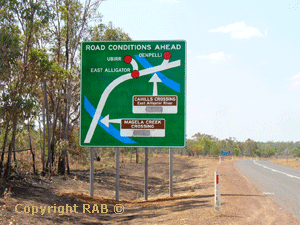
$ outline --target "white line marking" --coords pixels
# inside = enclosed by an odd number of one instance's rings
[[[253,162],[258,165],[270,170],[274,172],[280,173],[292,178],[299,179],[300,181],[300,177],[295,176],[281,171],[279,171],[275,169],[270,168],[266,166],[262,165],[258,163],[254,160]]]
[[[268,195],[274,195],[276,193],[267,192],[263,192],[263,194]]]
[[[92,121],[85,139],[84,143],[90,143],[91,139],[93,135],[98,122],[101,116],[101,114],[107,99],[112,90],[121,83],[127,80],[132,79],[131,73],[129,73],[119,77],[109,84],[106,88],[102,94],[99,102],[94,116]],[[149,68],[139,71],[140,72],[140,76],[147,75],[153,73],[180,66],[181,62],[182,61],[178,60],[170,63],[162,63],[161,65]]]

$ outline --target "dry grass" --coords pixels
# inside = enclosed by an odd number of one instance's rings
[[[177,200],[193,198],[198,197],[208,197],[204,195],[199,195],[195,194],[191,195],[185,195],[170,197],[157,198],[148,200],[147,201],[143,200],[125,200],[123,199],[119,201],[114,200],[116,199],[107,198],[100,196],[91,196],[87,194],[81,193],[70,192],[66,192],[61,194],[61,196],[65,196],[74,198],[78,201],[85,203],[94,204],[109,204],[113,205],[117,204],[121,204],[125,206],[137,206],[144,207],[155,206],[159,206],[173,203],[173,201]]]
[[[299,158],[296,158],[292,159],[279,159],[275,160],[277,159],[270,160],[271,162],[282,165],[291,167],[295,168],[300,169],[300,160]]]

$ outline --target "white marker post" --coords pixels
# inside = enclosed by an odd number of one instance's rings
[[[216,172],[214,173],[215,177],[215,211],[218,215],[221,211],[221,198],[220,181],[220,172]]]

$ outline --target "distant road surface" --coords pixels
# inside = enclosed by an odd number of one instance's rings
[[[235,162],[236,169],[240,172],[247,178],[262,192],[266,195],[283,209],[292,215],[300,221],[300,170],[293,168],[272,163],[268,161],[264,160],[243,160]]]

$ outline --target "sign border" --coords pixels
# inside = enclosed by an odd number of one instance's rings
[[[186,147],[186,112],[187,96],[186,92],[187,88],[187,41],[183,39],[178,39],[174,40],[145,40],[123,41],[85,41],[81,42],[81,51],[80,78],[80,104],[79,131],[79,145],[80,147],[91,148],[100,148],[104,147],[111,148],[122,148],[126,147],[133,148],[182,148]],[[185,88],[184,101],[183,118],[184,116],[184,135],[183,146],[168,146],[170,145],[164,146],[156,145],[152,146],[144,145],[137,144],[136,146],[128,145],[108,145],[81,145],[81,137],[82,139],[81,132],[82,132],[81,127],[81,112],[82,114],[81,109],[82,108],[81,104],[83,104],[82,99],[82,53],[83,55],[82,47],[84,43],[96,43],[94,42],[103,43],[113,43],[117,42],[122,43],[143,42],[184,42],[185,44],[185,64],[184,71],[185,75],[184,79],[185,83],[184,88]]]

